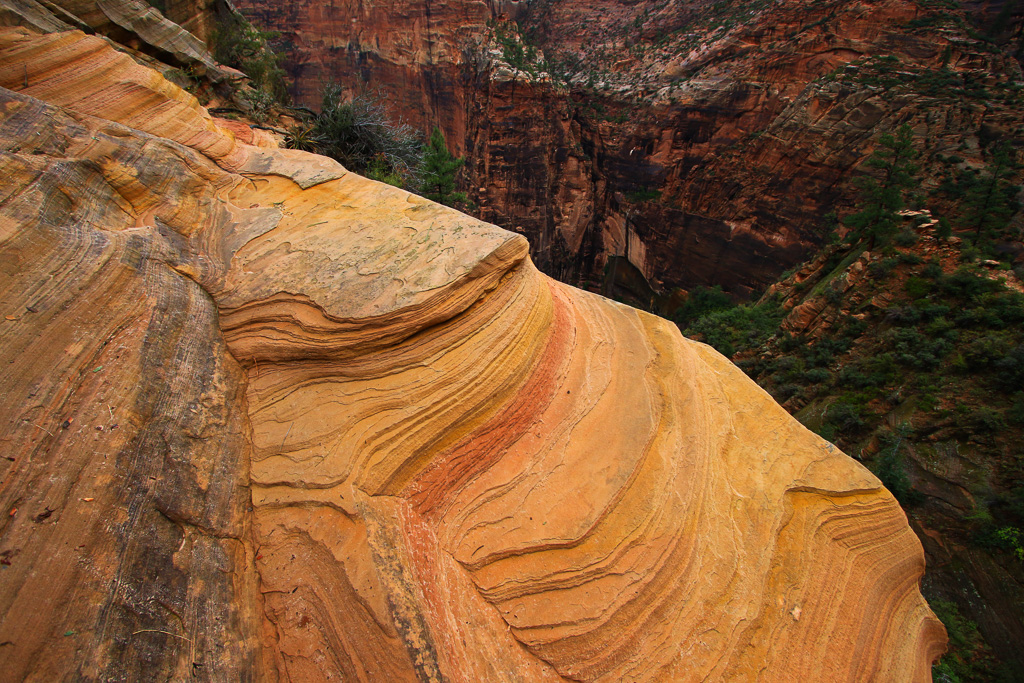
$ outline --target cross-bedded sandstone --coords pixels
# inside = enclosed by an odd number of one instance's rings
[[[0,32],[0,268],[3,462],[0,507],[0,663],[13,678],[345,680],[926,680],[945,635],[918,592],[923,555],[897,503],[868,471],[798,424],[738,370],[709,347],[686,340],[666,321],[553,281],[533,268],[524,238],[354,174],[320,157],[246,145],[181,91],[96,38],[75,32],[43,36],[17,28]]]

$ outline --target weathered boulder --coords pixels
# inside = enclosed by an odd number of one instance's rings
[[[11,680],[527,680],[927,680],[946,636],[918,592],[923,554],[897,503],[872,474],[796,422],[735,367],[707,346],[686,340],[666,321],[553,281],[532,267],[526,239],[394,188],[362,178],[321,157],[242,144],[186,94],[98,39],[76,32],[40,36],[21,28],[0,31],[0,368],[0,443],[0,667]]]

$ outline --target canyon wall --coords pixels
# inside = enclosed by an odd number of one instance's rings
[[[967,108],[914,87],[893,89],[857,77],[865,59],[894,56],[908,74],[948,69],[969,79],[1014,78],[1020,65],[971,38],[964,16],[912,0],[869,2],[792,0],[726,3],[605,0],[585,5],[558,1],[494,4],[464,0],[437,5],[417,0],[326,5],[242,0],[237,5],[259,25],[279,31],[296,102],[316,107],[320,83],[333,79],[354,90],[382,92],[395,114],[426,130],[439,124],[454,152],[467,158],[465,182],[477,216],[529,237],[542,270],[562,280],[598,288],[610,257],[622,257],[658,292],[717,283],[739,296],[764,287],[822,243],[835,222],[830,214],[848,212],[857,195],[849,181],[881,132],[909,122],[935,155],[977,145],[978,132],[988,126],[1013,128],[1017,114],[991,101]],[[1020,11],[1002,3],[981,3],[968,9],[990,25],[998,17],[1019,42]],[[533,61],[514,58],[517,48],[539,48]],[[521,30],[502,20],[517,17]]]
[[[525,238],[353,173],[327,158],[277,148],[267,136],[210,116],[193,97],[103,38],[72,30],[46,34],[21,27],[0,29],[0,333],[0,440],[0,668],[13,680],[604,680],[927,680],[946,637],[918,591],[923,553],[896,501],[868,471],[795,421],[726,359],[661,319],[552,280],[533,267]]]

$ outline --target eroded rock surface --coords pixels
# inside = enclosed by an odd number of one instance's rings
[[[553,281],[533,268],[524,238],[352,173],[320,157],[245,145],[182,92],[96,38],[73,32],[42,36],[23,28],[0,31],[0,302],[0,393],[0,474],[0,668],[13,679],[212,680],[927,680],[946,636],[918,592],[923,554],[898,505],[872,474],[797,423],[728,361],[663,320]]]

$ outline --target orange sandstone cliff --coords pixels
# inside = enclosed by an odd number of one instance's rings
[[[0,670],[5,680],[317,680],[584,681],[709,680],[924,681],[946,638],[918,591],[923,553],[898,504],[872,474],[799,424],[723,357],[655,317],[553,281],[532,266],[525,238],[352,173],[321,156],[242,143],[186,93],[98,37],[72,31],[42,35],[23,27],[0,29],[0,451]]]

